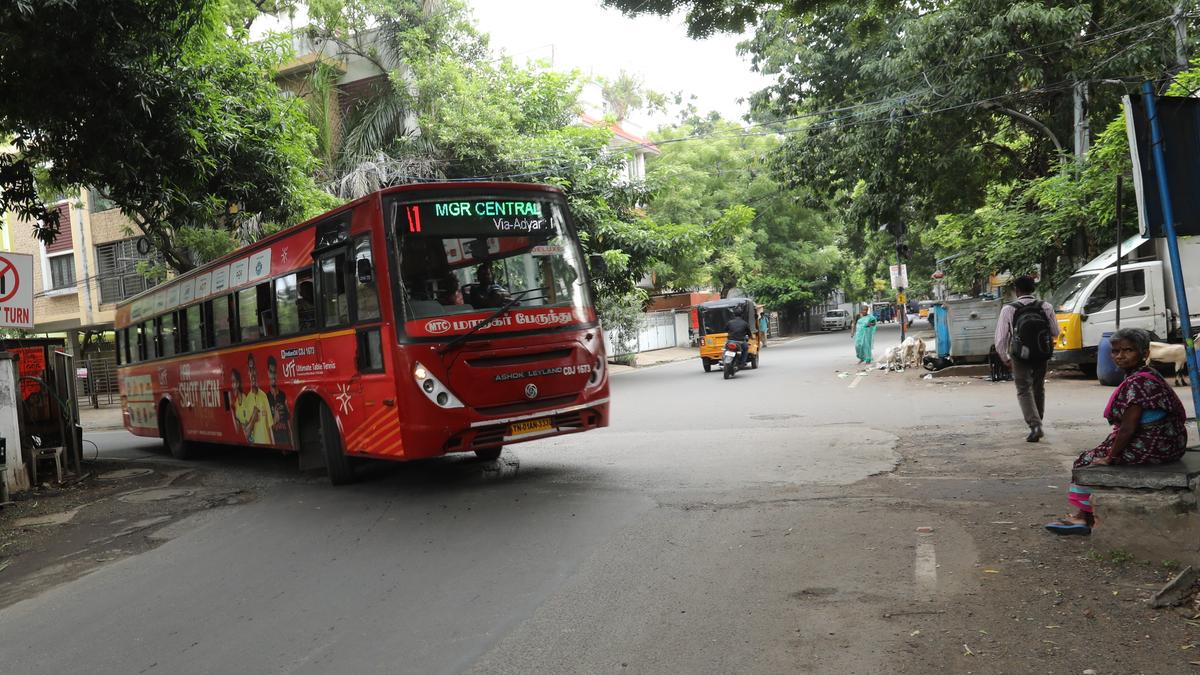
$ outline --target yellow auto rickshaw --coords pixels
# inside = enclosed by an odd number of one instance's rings
[[[759,361],[760,339],[758,324],[758,314],[754,301],[749,298],[733,298],[704,302],[697,306],[697,320],[699,332],[699,350],[705,372],[710,372],[713,364],[719,364],[727,342],[726,324],[734,317],[735,309],[741,308],[742,316],[750,325],[751,333],[746,361],[749,368],[756,369]]]

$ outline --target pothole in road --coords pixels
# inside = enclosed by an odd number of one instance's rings
[[[133,468],[106,472],[97,476],[97,480],[110,481],[116,481],[129,479],[149,475],[153,473],[153,469],[143,468]]]
[[[825,597],[834,595],[838,593],[838,588],[819,587],[817,588],[808,588],[797,591],[790,594],[793,599],[801,599],[817,597]]]
[[[123,502],[136,504],[170,500],[192,496],[196,492],[193,490],[178,488],[153,488],[155,489],[140,490],[123,495],[117,498]]]
[[[758,421],[773,421],[798,418],[801,416],[800,415],[794,414],[761,414],[759,415],[751,415],[750,419]]]

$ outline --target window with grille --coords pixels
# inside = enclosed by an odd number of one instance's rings
[[[74,288],[75,284],[75,276],[74,257],[73,253],[52,256],[48,259],[51,275],[51,282],[50,289],[54,290]]]
[[[153,253],[146,255],[138,253],[136,244],[137,238],[97,245],[96,252],[101,304],[115,303],[137,294],[155,285],[137,272],[138,263],[143,261],[154,263],[160,261]]]

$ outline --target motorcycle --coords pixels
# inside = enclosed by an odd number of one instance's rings
[[[721,360],[721,364],[724,379],[731,379],[737,371],[743,368],[744,364],[740,363],[739,354],[739,343],[734,341],[727,341]]]

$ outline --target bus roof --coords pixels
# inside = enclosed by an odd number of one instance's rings
[[[492,188],[540,191],[563,194],[561,189],[552,185],[532,183],[475,181],[449,181],[445,182],[414,183],[387,187],[341,205],[333,209],[281,230],[245,246],[236,249],[221,257],[198,266],[187,272],[171,278],[142,292],[116,303],[118,309],[163,290],[173,284],[181,283],[189,278],[203,273],[209,269],[218,267],[223,263],[232,261],[245,254],[246,249],[268,245],[275,241],[280,240],[316,222],[345,211],[351,210],[368,201],[380,199],[386,195],[422,190],[465,189],[487,189]]]

